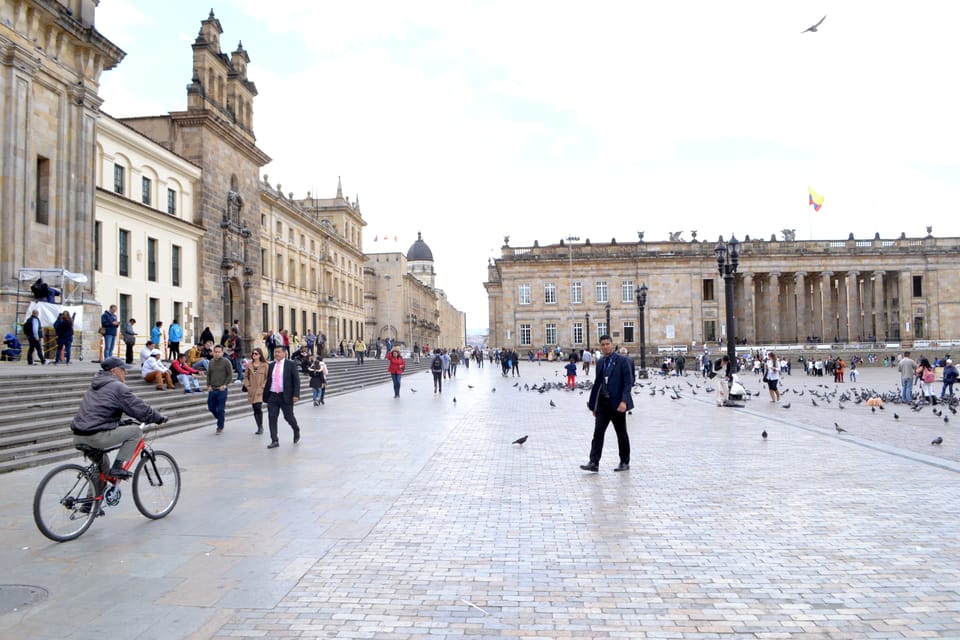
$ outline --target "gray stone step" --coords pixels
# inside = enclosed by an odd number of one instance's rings
[[[11,398],[0,409],[0,473],[80,456],[73,446],[69,425],[93,374],[64,366],[38,366],[19,369],[15,375],[0,376],[0,393]],[[206,408],[206,394],[184,394],[181,388],[159,391],[152,385],[134,379],[127,382],[137,395],[171,419],[167,424],[150,427],[149,435],[164,436],[213,425],[215,421]],[[326,396],[333,397],[389,381],[386,361],[368,360],[362,367],[353,361],[335,359],[327,361],[330,372]],[[245,393],[240,393],[240,385],[232,385],[227,407],[228,418],[251,414]],[[426,370],[427,362],[408,362],[405,376]],[[304,376],[302,382],[304,402],[310,402],[309,380]]]

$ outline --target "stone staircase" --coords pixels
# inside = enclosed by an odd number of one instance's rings
[[[0,379],[0,394],[5,400],[0,406],[0,474],[15,470],[80,456],[73,446],[69,425],[94,374],[95,364],[82,367],[50,366],[28,367],[24,365],[9,364],[17,370],[8,369]],[[138,370],[131,370],[127,383],[139,397],[170,418],[164,425],[151,425],[149,433],[161,437],[213,425],[215,421],[206,406],[206,393],[185,394],[180,386],[173,390],[159,391],[139,378]],[[367,359],[363,366],[357,366],[354,360],[328,359],[327,364],[330,374],[325,397],[343,395],[366,386],[390,382],[386,360]],[[249,416],[253,425],[251,409],[239,384],[233,384],[227,402],[227,418]],[[405,376],[424,370],[430,365],[428,360],[419,362],[407,361]],[[308,378],[302,376],[302,402],[311,402],[312,395]]]

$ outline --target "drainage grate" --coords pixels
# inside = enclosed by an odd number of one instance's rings
[[[18,611],[32,605],[46,600],[48,596],[48,591],[40,587],[25,585],[4,585],[0,584],[0,614],[4,614]]]

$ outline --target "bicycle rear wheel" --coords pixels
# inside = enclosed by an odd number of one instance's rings
[[[41,481],[34,496],[33,511],[35,523],[42,534],[52,540],[59,542],[75,539],[84,533],[92,524],[101,511],[101,503],[98,499],[97,490],[87,468],[76,464],[68,464],[52,469]]]
[[[135,470],[133,480],[133,496],[137,508],[146,517],[152,519],[162,518],[172,511],[178,500],[180,492],[180,474],[178,466],[172,456],[164,451],[155,450],[151,452],[145,452]]]

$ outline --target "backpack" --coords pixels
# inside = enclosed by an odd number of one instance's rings
[[[935,380],[935,375],[933,369],[924,368],[921,378],[924,383],[933,383]]]
[[[436,355],[433,360],[431,364],[431,371],[437,373],[442,372],[443,368],[443,363],[442,359],[440,355]]]

